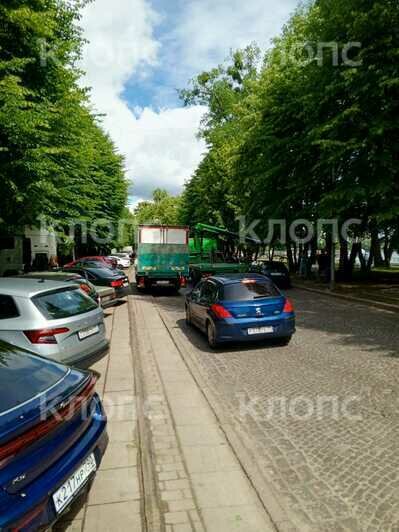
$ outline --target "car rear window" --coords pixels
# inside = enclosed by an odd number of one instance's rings
[[[48,319],[60,319],[70,317],[88,312],[98,308],[97,304],[89,297],[84,294],[79,290],[71,288],[41,294],[32,298],[33,302],[43,315]]]
[[[18,348],[0,341],[0,414],[25,402],[40,393],[48,389],[62,378],[66,373],[66,368],[57,364],[44,360]]]
[[[271,283],[259,281],[249,282],[242,281],[244,282],[235,283],[224,287],[223,299],[233,301],[251,300],[271,297],[275,297],[280,295],[276,287]]]
[[[14,318],[19,316],[18,310],[14,300],[11,296],[5,295],[0,295],[0,319],[9,319]]]

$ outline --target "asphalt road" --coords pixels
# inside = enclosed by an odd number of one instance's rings
[[[399,531],[399,315],[299,290],[289,291],[297,312],[297,333],[288,347],[275,347],[264,343],[247,346],[228,346],[212,352],[201,333],[184,323],[184,296],[160,291],[153,292],[161,315],[194,374],[202,384],[216,413],[237,434],[237,452],[264,503],[268,504],[266,485],[299,531]]]

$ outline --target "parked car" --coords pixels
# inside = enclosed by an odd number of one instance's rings
[[[111,266],[108,264],[96,259],[82,259],[78,261],[75,261],[75,265],[65,265],[63,269],[65,271],[69,271],[76,268],[86,269],[87,268],[105,268],[126,277],[126,275],[124,271]]]
[[[117,261],[117,268],[129,268],[131,265],[130,257],[128,256],[123,256],[125,255],[114,254],[116,255],[111,255],[107,258],[114,259]]]
[[[56,272],[40,272],[30,273],[23,276],[25,278],[30,278],[69,282],[76,284],[94,300],[98,304],[105,307],[114,302],[116,298],[116,294],[114,289],[110,287],[103,287],[95,286],[85,277],[87,276],[78,273],[58,271]]]
[[[84,265],[84,266],[69,268],[65,271],[77,273],[84,276],[96,286],[107,286],[115,289],[116,295],[118,297],[122,297],[126,294],[126,290],[129,286],[129,279],[124,273],[117,270],[111,270],[108,268],[99,267],[95,264],[89,264],[88,266]]]
[[[98,304],[100,304],[100,300],[99,295],[94,285],[88,281],[85,277],[81,275],[76,273],[58,272],[34,272],[23,275],[21,278],[44,279],[43,280],[64,282],[76,284],[86,293]]]
[[[0,339],[22,348],[27,349],[45,357],[68,364],[81,364],[104,355],[108,349],[108,342],[106,338],[103,311],[93,300],[79,289],[76,285],[40,279],[12,278],[0,278]]]
[[[115,268],[117,267],[117,263],[116,259],[112,259],[106,256],[89,256],[85,257],[82,257],[73,261],[72,261],[64,266],[64,268],[66,268],[73,267],[79,263],[86,261],[94,261],[102,263],[103,265],[107,267]]]
[[[259,273],[271,278],[276,285],[281,288],[291,288],[291,283],[290,274],[288,269],[284,263],[276,261],[258,261],[250,267],[250,271],[254,273]]]
[[[49,530],[79,496],[88,490],[99,467],[107,445],[106,418],[101,402],[95,391],[95,379],[92,374],[63,366],[6,343],[0,341],[0,531],[28,531]]]
[[[214,276],[200,282],[186,297],[186,320],[188,324],[193,324],[207,334],[208,342],[212,349],[222,342],[241,341],[249,341],[259,339],[278,339],[281,344],[288,344],[295,331],[295,316],[292,302],[284,296],[280,292],[273,282],[264,276],[259,274],[247,273],[249,274],[231,274],[223,276]]]

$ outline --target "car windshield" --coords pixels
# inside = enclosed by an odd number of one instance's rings
[[[242,301],[249,300],[249,301],[262,298],[273,297],[279,296],[279,293],[277,289],[273,284],[265,282],[253,280],[247,280],[249,281],[244,281],[225,286],[223,293],[223,299],[227,301]]]
[[[96,303],[92,299],[85,295],[79,290],[71,288],[41,294],[32,298],[33,302],[46,319],[60,319],[74,316],[91,311],[98,308]]]
[[[23,403],[57,383],[66,374],[66,368],[53,363],[48,362],[27,352],[0,341],[0,414],[5,412]]]

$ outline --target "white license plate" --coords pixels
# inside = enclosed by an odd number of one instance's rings
[[[285,274],[279,273],[271,273],[271,276],[280,277],[281,277]]]
[[[155,284],[160,285],[165,285],[165,286],[170,284],[170,281],[164,280],[160,280],[155,282],[157,283]]]
[[[248,329],[248,335],[265,334],[272,333],[274,332],[274,328],[271,326],[267,327],[251,328]]]
[[[91,454],[75,472],[53,495],[53,500],[57,514],[60,513],[66,508],[86,482],[90,476],[96,469],[96,463],[94,454]]]
[[[80,340],[82,340],[91,336],[98,333],[99,331],[99,327],[98,325],[94,325],[96,326],[89,327],[78,332],[78,336]]]

